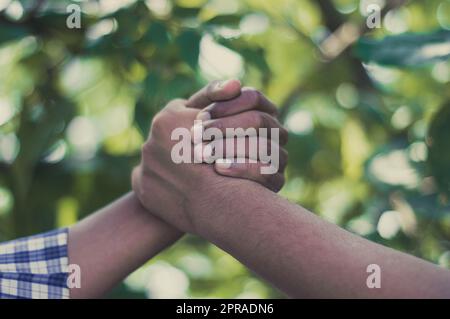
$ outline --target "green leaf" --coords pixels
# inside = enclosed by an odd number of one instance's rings
[[[144,87],[143,98],[150,104],[159,102],[158,101],[158,99],[162,92],[164,88],[163,89],[162,82],[163,80],[159,74],[155,72],[151,72],[147,77],[144,82]]]
[[[163,80],[159,74],[155,72],[151,72],[143,82],[143,91],[135,106],[134,121],[143,136],[147,136],[149,131],[152,117],[159,111],[158,106],[161,102],[160,100],[164,90]]]
[[[192,77],[181,74],[177,75],[166,84],[166,93],[165,97],[164,97],[166,101],[171,99],[187,97],[195,91],[197,83]]]
[[[215,40],[220,44],[235,52],[239,53],[244,59],[246,63],[254,65],[257,68],[264,74],[270,75],[271,71],[265,57],[265,49],[258,47],[253,47],[239,40],[230,40],[219,37]]]
[[[374,40],[366,38],[360,39],[354,48],[354,52],[358,58],[365,62],[372,62],[383,65],[390,66],[409,67],[421,65],[447,59],[450,57],[450,31],[444,30],[440,30],[436,32],[425,34],[416,34],[410,33],[393,36],[389,36],[381,40]]]
[[[89,42],[87,46],[85,47],[84,52],[86,54],[90,54],[99,56],[106,57],[111,55],[117,51],[117,46],[115,46],[116,35],[114,33],[112,34],[108,34],[92,42]]]
[[[163,47],[168,44],[170,40],[169,35],[169,33],[166,27],[163,23],[158,22],[154,22],[149,28],[143,40],[153,43],[159,47],[159,48]]]
[[[178,6],[174,6],[172,10],[172,16],[180,18],[195,18],[197,17],[201,10],[201,8],[193,7],[195,8],[190,8]]]
[[[142,136],[146,137],[148,133],[150,128],[151,117],[151,113],[149,110],[148,105],[145,100],[141,99],[136,102],[134,116],[134,122],[136,123],[139,130]]]
[[[238,26],[243,16],[239,15],[218,15],[204,22],[208,25],[213,25],[222,26],[224,25],[228,27]]]
[[[177,39],[177,43],[179,46],[181,56],[186,63],[194,69],[196,69],[198,64],[198,60],[200,52],[200,45],[201,35],[197,32],[193,30],[187,30],[182,32]]]
[[[429,148],[428,164],[439,188],[445,194],[450,195],[450,150],[449,146],[450,126],[450,102],[447,102],[435,116],[431,124],[427,140]]]
[[[270,74],[271,72],[270,68],[265,58],[265,52],[263,48],[243,48],[240,52],[240,53],[248,63],[255,65],[263,74]]]
[[[25,37],[29,34],[27,29],[21,26],[6,26],[2,25],[1,27],[0,25],[0,45],[3,45],[8,42],[21,39]]]

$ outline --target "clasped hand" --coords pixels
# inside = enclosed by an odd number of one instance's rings
[[[149,136],[142,148],[142,159],[140,165],[134,169],[132,176],[133,190],[143,206],[153,214],[182,231],[198,234],[212,216],[202,216],[198,213],[200,205],[207,205],[211,191],[219,192],[223,188],[236,186],[234,179],[239,178],[241,183],[253,184],[248,187],[257,187],[255,182],[276,192],[280,190],[284,183],[283,173],[287,162],[287,152],[281,147],[287,143],[287,132],[276,119],[277,109],[263,94],[252,88],[242,88],[238,80],[229,80],[224,82],[213,82],[186,100],[176,99],[167,104],[153,119]],[[204,149],[209,145],[210,154],[221,154],[223,158],[215,158],[213,164],[201,163],[175,163],[171,156],[173,147],[177,143],[172,138],[172,132],[178,128],[187,128],[195,135],[197,127],[196,120],[202,120],[202,130],[213,128],[223,133],[223,138],[212,141],[192,140],[193,144],[202,143]],[[253,138],[259,139],[258,148],[264,147],[270,152],[278,152],[279,164],[274,174],[263,174],[261,168],[270,164],[263,161],[259,156],[260,152],[251,152],[249,140]],[[269,132],[273,129],[278,129],[278,141],[272,141],[269,136],[247,136],[235,137],[227,135],[227,129],[239,129],[245,130],[249,128],[259,129],[264,128]],[[245,143],[244,149],[236,149],[237,141],[231,148],[227,142],[227,138],[238,140],[242,139]],[[194,153],[196,148],[192,147],[192,157],[199,156]],[[241,158],[254,160],[250,161],[237,160]],[[201,152],[200,157],[205,155]]]

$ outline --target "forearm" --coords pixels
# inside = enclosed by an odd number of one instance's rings
[[[321,219],[302,208],[292,204],[273,193],[257,185],[240,181],[234,181],[212,193],[207,204],[200,205],[201,213],[208,217],[199,228],[199,234],[211,241],[234,256],[264,278],[292,297],[355,297],[359,298],[372,297],[390,298],[439,297],[450,297],[450,271],[413,257],[365,240]],[[365,271],[370,264],[380,265],[382,282],[380,289],[368,289],[366,281],[369,274]]]
[[[75,225],[69,231],[69,263],[79,265],[81,269],[81,288],[73,288],[70,293],[72,298],[90,298],[101,297],[134,270],[180,238],[182,234],[177,230],[152,215],[142,207],[133,193],[129,193]]]

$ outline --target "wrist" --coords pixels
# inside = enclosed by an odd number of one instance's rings
[[[210,241],[213,241],[226,235],[227,224],[231,224],[242,217],[241,215],[246,213],[243,209],[243,203],[251,200],[250,194],[257,189],[266,190],[258,184],[248,180],[217,176],[209,181],[204,181],[194,196],[191,196],[185,209],[191,218],[192,224],[196,234]]]
[[[141,226],[143,233],[146,228],[145,234],[146,232],[149,236],[153,236],[152,232],[154,232],[156,227],[158,228],[158,232],[165,235],[168,239],[176,239],[182,236],[183,234],[181,231],[171,225],[168,224],[155,215],[148,209],[144,206],[136,195],[133,191],[124,196],[129,204],[129,208],[127,212],[127,219],[133,220],[135,224]]]

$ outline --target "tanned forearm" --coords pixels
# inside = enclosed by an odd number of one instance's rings
[[[70,292],[70,298],[96,298],[101,297],[121,281],[129,274],[141,265],[180,238],[182,234],[178,231],[152,215],[142,207],[133,193],[129,193],[70,228],[69,233],[69,263],[79,265],[81,269],[81,288],[73,288]]]
[[[450,297],[450,271],[406,254],[376,244],[357,236],[321,219],[304,209],[251,182],[231,181],[225,185],[217,185],[216,191],[210,190],[209,197],[195,209],[203,210],[201,215],[208,216],[197,225],[198,233],[231,254],[257,273],[291,297],[370,298],[422,298]],[[369,275],[366,271],[369,264],[378,264],[381,268],[381,288],[369,289],[366,282]]]

